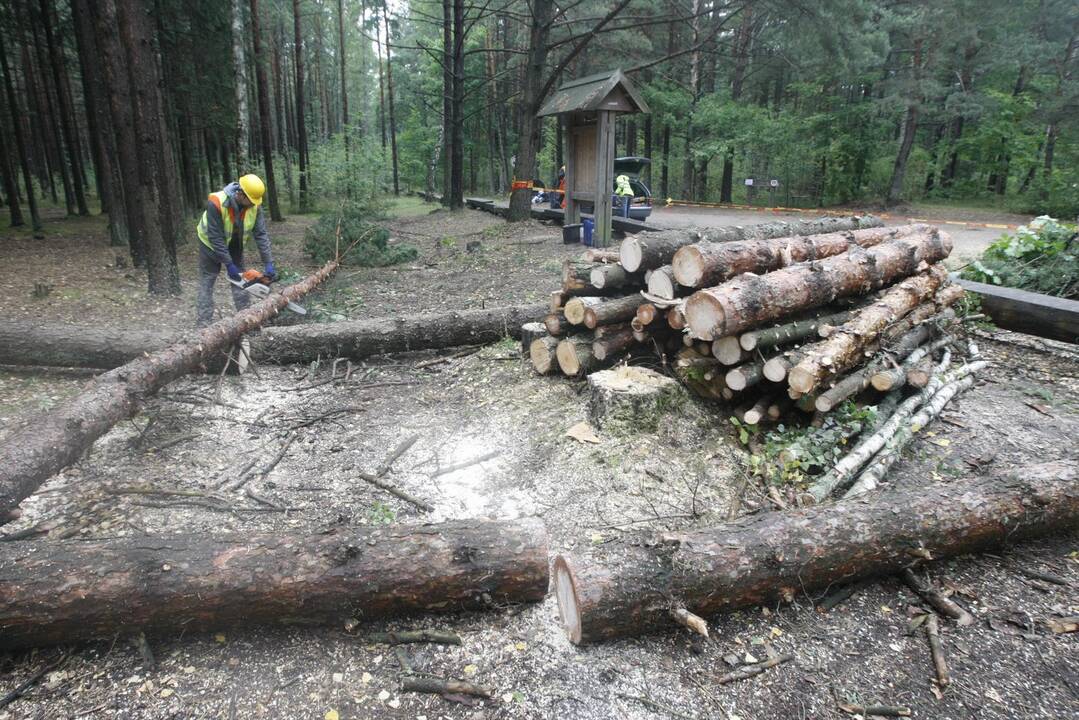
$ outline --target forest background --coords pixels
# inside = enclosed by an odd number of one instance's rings
[[[74,215],[107,212],[112,243],[127,246],[134,266],[147,268],[150,292],[179,292],[176,246],[191,239],[193,219],[205,206],[207,193],[250,171],[268,180],[267,206],[272,216],[321,211],[358,217],[376,213],[379,197],[418,190],[441,195],[443,204],[457,210],[466,194],[507,195],[515,177],[553,184],[564,150],[558,122],[534,118],[544,99],[565,81],[616,68],[624,70],[651,107],[651,114],[622,117],[617,125],[617,153],[651,157],[644,179],[657,197],[706,202],[771,202],[789,206],[888,206],[924,199],[1072,218],[1079,212],[1079,7],[1071,0],[856,0],[708,2],[704,0],[445,0],[441,3],[412,0],[4,0],[0,7],[0,196],[14,226],[25,224],[45,238],[41,208],[55,205]],[[743,184],[747,177],[778,179],[780,191],[768,198]],[[528,218],[529,190],[512,193],[511,219]]]

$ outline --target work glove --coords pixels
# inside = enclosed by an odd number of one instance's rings
[[[272,280],[276,280],[276,276],[275,267],[272,261],[265,264],[265,274]]]
[[[235,281],[241,281],[242,279],[241,273],[238,267],[233,263],[231,262],[226,265],[227,274],[229,279]]]

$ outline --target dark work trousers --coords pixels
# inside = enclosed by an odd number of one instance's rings
[[[214,309],[213,291],[218,276],[222,269],[222,265],[205,245],[199,241],[199,267],[198,290],[196,303],[197,311],[197,327],[204,327],[212,324]],[[234,235],[228,246],[230,254],[237,267],[243,270],[243,247],[241,238]],[[238,311],[247,308],[251,301],[251,296],[242,289],[230,284],[234,305]],[[235,227],[241,228],[238,222]]]

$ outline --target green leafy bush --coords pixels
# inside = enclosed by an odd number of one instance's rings
[[[418,255],[417,249],[409,244],[390,242],[388,230],[374,222],[384,217],[384,210],[376,199],[370,198],[365,200],[354,200],[342,207],[340,211],[325,213],[305,234],[304,252],[316,262],[324,263],[334,258],[339,246],[341,253],[355,244],[343,257],[343,263],[367,267],[382,267],[414,260]],[[340,224],[340,241],[337,240],[338,221]]]
[[[1058,222],[1049,216],[1040,216],[1026,226],[1020,227],[1014,235],[1004,234],[1001,239],[989,246],[980,259],[975,261],[963,271],[962,276],[972,280],[1069,298],[1079,298],[1079,243],[1076,239],[1076,226]]]

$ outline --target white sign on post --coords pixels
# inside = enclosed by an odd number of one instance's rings
[[[775,188],[779,186],[779,182],[777,179],[774,179],[770,180],[769,185],[773,188]]]
[[[752,178],[746,178],[745,181],[745,185],[748,186],[753,186],[754,184],[754,179]]]

